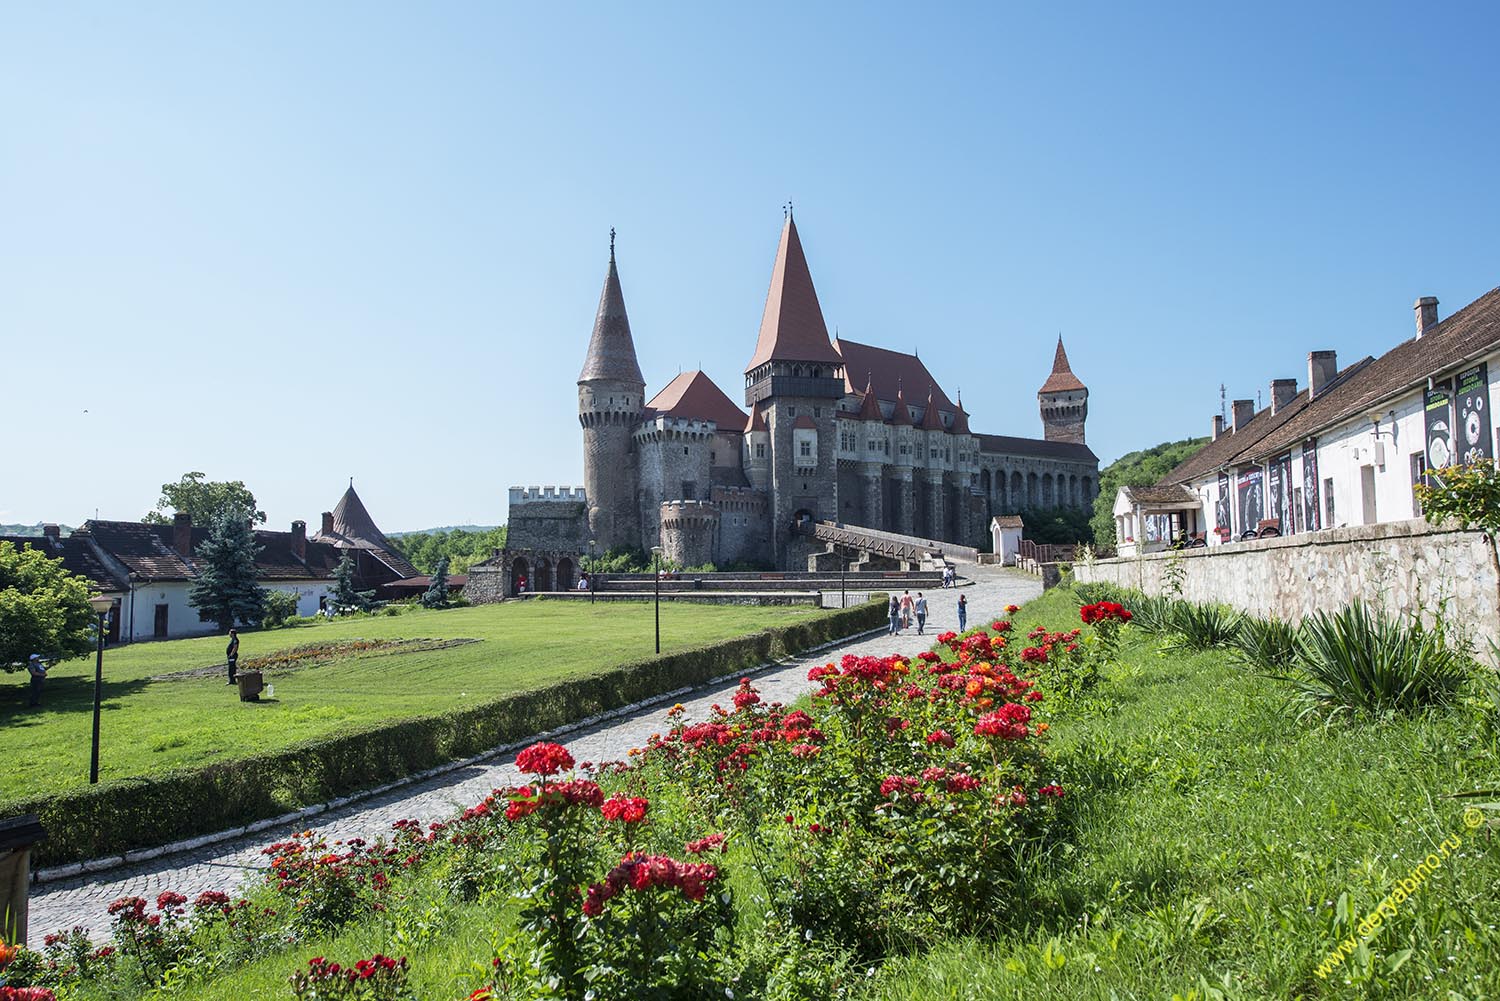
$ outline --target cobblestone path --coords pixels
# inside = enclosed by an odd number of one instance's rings
[[[46,933],[79,925],[97,937],[108,932],[107,904],[121,896],[138,895],[150,899],[170,888],[192,897],[211,888],[231,894],[265,869],[261,848],[307,826],[291,825],[90,875],[34,886],[29,915],[30,944],[37,948]],[[968,594],[968,620],[971,625],[999,618],[1007,604],[1020,604],[1041,594],[1038,579],[1016,571],[979,566],[964,569],[976,583],[963,589],[928,592],[930,613],[925,636],[918,636],[914,627],[892,637],[883,633],[779,664],[755,674],[755,683],[766,701],[790,702],[815,687],[805,678],[810,667],[841,658],[846,653],[883,656],[894,652],[912,655],[930,647],[936,634],[956,627],[957,594]],[[506,753],[479,763],[370,797],[320,815],[312,823],[332,839],[360,836],[371,840],[389,832],[392,822],[409,817],[425,822],[442,819],[477,802],[494,788],[514,784],[520,779],[513,766],[514,754]],[[579,761],[621,760],[663,728],[665,707],[659,704],[558,738]],[[729,683],[683,697],[688,717],[702,719],[714,702],[725,703],[736,685]]]

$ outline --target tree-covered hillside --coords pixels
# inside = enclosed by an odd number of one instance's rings
[[[449,574],[466,574],[471,565],[489,558],[495,549],[505,546],[506,526],[500,526],[480,531],[470,531],[459,529],[448,531],[441,530],[388,537],[393,546],[424,574],[432,574],[442,556],[449,557]]]
[[[1150,448],[1127,453],[1101,471],[1091,524],[1096,547],[1112,547],[1116,544],[1115,527],[1112,512],[1118,489],[1123,486],[1140,486],[1153,484],[1208,443],[1210,439],[1206,437],[1163,443]]]

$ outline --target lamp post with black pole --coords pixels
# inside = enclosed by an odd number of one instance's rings
[[[661,546],[652,546],[651,550],[653,557],[654,597],[655,611],[655,651],[659,655],[661,651],[660,634],[660,581],[661,577],[660,560],[663,551]]]
[[[92,736],[90,774],[89,782],[94,785],[98,783],[102,689],[102,660],[104,649],[107,617],[113,606],[113,599],[102,595],[97,595],[90,598],[90,604],[98,619],[97,627],[98,633],[97,643],[96,672],[94,687]]]
[[[845,577],[847,569],[847,560],[842,557],[840,559],[840,584],[841,596],[840,609],[847,608],[845,586]]]
[[[590,539],[589,544],[589,576],[588,576],[591,599],[591,606],[595,603],[597,583],[596,584],[597,564],[597,560],[595,555],[597,543],[595,539]]]

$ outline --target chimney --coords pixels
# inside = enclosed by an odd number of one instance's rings
[[[46,539],[55,541],[60,539],[60,528],[58,524],[47,523],[43,527],[43,535]]]
[[[1250,421],[1255,412],[1255,404],[1253,400],[1246,399],[1232,401],[1232,427],[1236,433]]]
[[[332,535],[334,525],[332,512],[324,511],[321,516],[321,534],[325,536]]]
[[[1293,379],[1277,379],[1270,382],[1270,412],[1273,416],[1290,404],[1297,394],[1297,381]]]
[[[1326,350],[1310,352],[1308,356],[1308,369],[1309,399],[1316,398],[1338,373],[1336,351]]]
[[[1438,301],[1437,297],[1428,296],[1417,299],[1414,306],[1416,327],[1416,336],[1418,340],[1437,326],[1438,322]]]
[[[190,512],[178,512],[174,514],[173,527],[173,549],[180,555],[186,558],[191,558],[192,552],[192,522]]]
[[[1212,440],[1216,441],[1224,432],[1224,417],[1219,414],[1215,414],[1212,420]]]
[[[291,549],[294,556],[299,560],[305,561],[306,553],[306,523],[301,520],[294,520],[291,524]]]

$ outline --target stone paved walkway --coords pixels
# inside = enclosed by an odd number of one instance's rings
[[[210,888],[230,893],[258,877],[265,864],[260,849],[300,829],[302,824],[285,827],[83,877],[35,886],[30,905],[30,945],[38,948],[45,933],[79,924],[97,937],[108,930],[107,904],[120,896],[137,895],[150,899],[169,888],[193,897]],[[1000,617],[1006,604],[1021,604],[1041,593],[1040,580],[1016,571],[979,566],[964,569],[976,583],[963,589],[928,592],[930,613],[925,636],[918,636],[914,627],[894,637],[882,634],[785,662],[756,674],[755,684],[767,701],[790,702],[814,687],[805,679],[809,668],[852,653],[881,656],[897,652],[912,656],[931,645],[936,634],[957,627],[955,606],[959,592],[968,595],[970,626]],[[479,801],[494,788],[518,783],[513,754],[509,753],[319,815],[316,827],[333,839],[360,836],[371,840],[389,832],[392,822],[406,817],[425,822],[443,819]],[[660,704],[559,738],[579,761],[618,760],[663,728],[665,707]],[[734,683],[702,690],[683,700],[689,718],[704,718],[713,702],[726,703]]]

